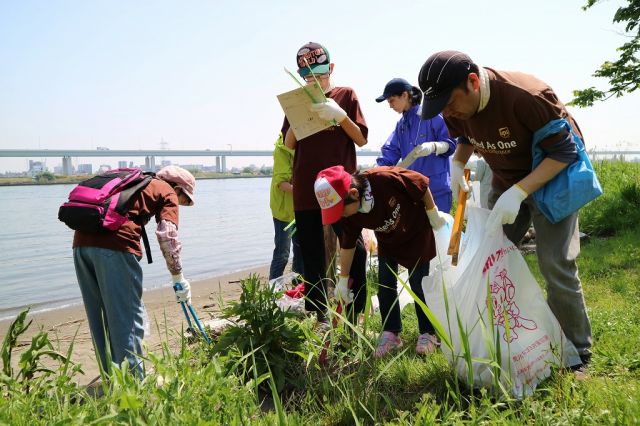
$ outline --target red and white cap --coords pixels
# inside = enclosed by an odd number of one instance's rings
[[[333,224],[341,219],[344,208],[344,199],[347,194],[351,184],[351,175],[343,169],[345,168],[339,165],[324,169],[318,173],[314,186],[315,195],[321,208],[322,218],[323,225]]]

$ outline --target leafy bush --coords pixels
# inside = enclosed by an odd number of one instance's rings
[[[276,304],[277,294],[255,274],[241,282],[242,293],[238,302],[234,302],[224,310],[224,317],[232,320],[236,323],[227,329],[213,348],[215,353],[228,356],[229,366],[235,366],[239,358],[246,362],[244,372],[246,379],[260,382],[270,375],[275,382],[278,392],[282,391],[287,383],[294,384],[301,371],[301,361],[306,357],[302,352],[305,335],[294,315],[288,312],[283,312]]]
[[[48,171],[44,171],[39,173],[34,176],[34,180],[39,183],[45,182],[52,182],[56,180],[55,175],[52,173]]]
[[[616,161],[596,161],[593,165],[603,189],[603,195],[588,204],[580,210],[580,230],[592,236],[610,236],[621,230],[629,229],[640,222],[640,163],[635,163]]]

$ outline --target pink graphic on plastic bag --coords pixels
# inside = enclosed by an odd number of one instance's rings
[[[503,268],[494,276],[493,280],[490,284],[490,289],[494,313],[494,323],[504,329],[505,327],[505,320],[509,322],[510,336],[507,336],[506,329],[503,335],[504,341],[508,343],[518,339],[518,329],[533,330],[537,329],[537,325],[533,320],[525,318],[520,315],[520,310],[515,301],[516,293],[516,287],[511,279],[507,276],[507,270]]]

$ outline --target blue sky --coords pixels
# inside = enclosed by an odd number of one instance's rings
[[[275,95],[296,87],[282,68],[296,69],[295,53],[306,41],[318,41],[327,47],[335,64],[333,83],[355,88],[370,129],[368,149],[379,149],[399,117],[385,104],[374,103],[388,79],[402,76],[415,84],[421,63],[433,52],[446,49],[464,50],[477,63],[499,69],[525,71],[549,82],[562,100],[569,101],[572,90],[591,86],[606,87],[606,82],[591,76],[603,61],[617,58],[615,49],[625,42],[621,27],[612,25],[613,14],[622,1],[607,1],[583,12],[584,0],[492,1],[335,1],[313,2],[220,0],[194,1],[0,0],[0,148],[109,148],[158,149],[163,139],[170,149],[225,149],[231,143],[234,149],[271,149],[283,116]],[[572,109],[590,147],[640,146],[640,131],[635,124],[640,99],[638,93],[604,102],[588,109]],[[24,169],[25,159],[0,159],[0,171]],[[56,165],[59,159],[48,159],[49,167]],[[264,157],[253,162],[270,164]]]

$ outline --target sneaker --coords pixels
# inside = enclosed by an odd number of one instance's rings
[[[403,344],[400,338],[394,332],[384,331],[379,342],[374,354],[374,358],[380,358],[385,356],[392,351],[401,348]]]
[[[416,349],[416,353],[421,355],[425,354],[429,354],[435,352],[438,348],[440,346],[440,342],[437,336],[427,333],[419,335],[417,342]]]
[[[580,355],[581,363],[570,367],[570,369],[573,373],[576,380],[581,381],[587,379],[589,376],[588,365],[591,360],[591,353],[586,355]]]

